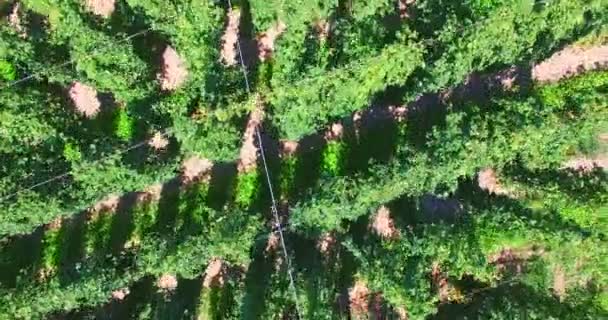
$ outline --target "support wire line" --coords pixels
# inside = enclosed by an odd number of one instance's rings
[[[269,170],[262,138],[260,131],[259,126],[255,126],[255,133],[259,144],[260,154],[264,168],[264,170],[271,200],[271,210],[275,220],[275,226],[278,231],[283,254],[287,265],[287,273],[289,278],[290,286],[293,295],[295,306],[297,319],[301,318],[300,306],[296,287],[293,272],[291,261],[288,254],[282,226],[277,208],[277,204],[273,189],[273,187]],[[248,94],[251,94],[251,89],[240,43],[240,39],[236,41],[239,58],[246,88]],[[232,8],[231,0],[227,0],[229,8]]]

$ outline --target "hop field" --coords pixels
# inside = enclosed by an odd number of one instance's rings
[[[608,3],[604,0],[367,0],[308,1],[300,0],[13,0],[0,3],[0,319],[599,319],[608,315]]]

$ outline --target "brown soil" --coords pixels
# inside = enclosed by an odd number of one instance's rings
[[[509,196],[514,197],[513,192],[507,189],[501,185],[497,175],[493,168],[485,168],[478,173],[478,184],[479,188],[488,192],[491,194]]]
[[[608,155],[601,155],[596,157],[592,158],[585,157],[575,158],[568,161],[564,164],[563,168],[573,169],[578,172],[587,173],[592,172],[596,168],[604,169],[608,168]]]
[[[60,229],[63,223],[63,221],[62,217],[57,217],[47,225],[46,229],[49,231],[56,231]]]
[[[173,275],[169,274],[164,274],[157,280],[156,285],[160,290],[167,293],[172,292],[177,288],[178,284],[177,278]]]
[[[333,248],[335,247],[337,241],[334,235],[330,233],[325,233],[318,239],[317,244],[317,248],[323,256],[328,256]]]
[[[352,316],[358,317],[365,316],[369,314],[369,302],[370,292],[365,283],[360,280],[357,280],[352,288],[349,289],[349,305]]]
[[[608,45],[588,48],[568,47],[556,53],[548,59],[535,66],[532,71],[532,78],[537,81],[542,82],[552,82],[557,81],[563,78],[571,76],[584,71],[608,67]]]
[[[210,171],[213,166],[212,162],[206,159],[200,158],[196,156],[193,156],[184,161],[182,168],[182,178],[185,183],[190,183],[199,180],[205,180],[209,178]]]
[[[553,290],[556,295],[561,299],[565,298],[567,285],[566,282],[566,276],[564,271],[562,267],[558,266],[554,268],[553,273]]]
[[[74,82],[71,86],[69,90],[69,95],[75,107],[77,112],[83,115],[88,118],[92,118],[96,116],[99,112],[101,108],[101,103],[97,96],[97,91],[93,88],[85,84],[78,82]]]
[[[398,0],[398,7],[399,17],[402,19],[406,19],[410,17],[409,10],[407,10],[415,4],[415,0]]]
[[[23,14],[21,7],[21,3],[17,2],[13,5],[13,6],[9,15],[8,18],[9,25],[14,28],[17,33],[23,38],[27,37],[27,29],[26,31],[25,23],[22,18]]]
[[[400,320],[408,320],[408,316],[406,308],[402,307],[398,307],[394,309],[397,315],[397,319]]]
[[[257,37],[258,51],[258,57],[260,61],[264,62],[271,57],[274,51],[274,47],[276,39],[286,30],[286,25],[282,21],[278,21],[275,25],[271,27],[265,32],[261,34]]]
[[[222,47],[221,54],[220,58],[223,63],[228,66],[233,66],[237,64],[237,43],[239,35],[240,10],[234,10],[230,9],[228,12],[228,21],[226,29],[222,38]]]
[[[125,299],[128,294],[129,296],[130,291],[128,287],[124,288],[123,288],[113,291],[112,294],[112,299],[116,300],[121,301]]]
[[[202,285],[206,288],[215,287],[220,287],[224,285],[225,268],[223,263],[221,259],[214,258],[208,265],[205,272],[205,277]]]
[[[332,27],[332,23],[326,20],[320,20],[316,22],[315,22],[313,27],[317,36],[320,41],[324,41],[328,39],[329,38]]]
[[[255,169],[257,165],[258,149],[255,143],[256,141],[256,129],[262,122],[264,114],[261,108],[256,108],[250,115],[243,138],[243,141],[237,166],[239,172],[247,172]]]
[[[325,139],[328,141],[337,140],[343,137],[344,131],[344,127],[342,123],[334,123],[330,125],[329,129],[325,131]]]
[[[274,252],[278,249],[280,241],[279,237],[275,232],[271,232],[268,238],[268,240],[266,245],[265,252],[266,254],[270,254]]]
[[[162,59],[162,71],[159,77],[160,82],[162,90],[169,91],[175,90],[181,86],[187,79],[188,75],[188,71],[185,65],[185,63],[175,50],[171,46],[167,46],[163,54]]]
[[[286,157],[294,155],[297,151],[298,150],[299,142],[298,141],[282,140],[281,142],[280,140],[281,148],[281,155],[282,157]]]
[[[160,200],[160,198],[163,188],[163,184],[159,183],[146,187],[142,193],[142,196],[138,199],[141,201],[156,201]]]
[[[381,237],[385,239],[394,239],[399,237],[399,231],[395,228],[393,219],[390,216],[390,212],[388,208],[382,205],[373,218],[371,226],[375,233]]]
[[[158,151],[163,150],[168,146],[169,142],[169,140],[160,132],[156,132],[148,142],[148,145]]]
[[[106,198],[92,206],[89,210],[92,213],[111,212],[115,212],[118,207],[119,204],[121,199],[120,195],[112,194]]]
[[[431,273],[432,282],[438,293],[440,302],[444,303],[449,301],[450,293],[450,286],[447,278],[443,273],[438,263],[433,263]]]
[[[496,265],[499,271],[504,272],[517,273],[521,273],[523,270],[527,261],[535,257],[543,254],[545,251],[541,248],[533,248],[526,248],[518,249],[506,248],[501,250],[501,251],[491,255],[488,258],[489,263]]]
[[[115,0],[86,0],[86,6],[88,10],[97,15],[102,17],[107,18],[111,16],[115,9]]]

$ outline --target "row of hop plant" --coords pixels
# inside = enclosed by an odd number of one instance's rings
[[[158,273],[157,267],[159,256],[167,258],[164,254],[162,242],[160,246],[153,240],[146,241],[147,230],[158,222],[158,208],[153,204],[138,205],[133,213],[134,225],[126,243],[131,250],[144,253],[143,263],[132,271],[139,276],[130,279],[136,279],[149,273]],[[204,224],[203,218],[207,209],[200,204],[208,199],[208,186],[204,182],[185,193],[172,234],[181,231],[183,226],[200,225]],[[346,159],[348,144],[341,138],[327,139],[324,147],[320,151],[320,163],[317,169],[321,171],[326,179],[348,179],[342,176],[346,171],[348,159]],[[93,215],[86,225],[84,245],[87,255],[97,252],[106,252],[110,243],[108,233],[117,215],[107,214]],[[234,184],[234,203],[244,211],[254,204],[265,181],[260,179],[260,171],[255,170],[238,175]],[[60,229],[49,226],[43,240],[43,269],[45,274],[50,275],[60,267],[61,249],[67,239],[62,237]],[[280,183],[282,189],[288,191],[293,180],[298,162],[307,158],[304,154],[300,159],[292,155],[282,159],[282,168],[281,177],[286,179]],[[183,246],[178,246],[178,250],[169,261],[175,262],[175,266],[183,267],[182,263],[201,249],[195,235],[191,242],[186,241]],[[580,80],[586,77],[597,78],[596,72],[563,82],[559,85],[579,85],[586,82],[589,90],[580,89],[580,95],[569,97],[574,98],[597,94],[595,88],[601,87],[602,83]],[[197,267],[205,263],[198,260],[189,267],[174,269],[165,265],[161,269],[168,272],[183,272],[184,275],[193,276],[197,275]],[[43,297],[47,294],[58,294],[56,279],[51,278],[49,287],[54,290],[44,291],[36,296]],[[106,289],[106,298],[100,295],[85,304],[90,306],[107,299],[108,289]],[[58,308],[46,305],[47,309],[32,312],[48,312]],[[248,249],[239,254],[243,260],[249,257]],[[91,276],[88,280],[100,279],[91,270]],[[253,240],[241,244],[249,248]],[[571,140],[559,142],[571,146]],[[328,136],[335,135],[335,130],[329,130]],[[28,289],[21,289],[23,293],[32,294]],[[76,283],[91,285],[85,280]],[[585,109],[584,115],[592,109]],[[187,198],[195,203],[186,202]],[[97,272],[101,269],[92,267]],[[374,189],[379,184],[373,184]],[[433,192],[430,188],[427,192]],[[32,288],[38,288],[35,284]],[[387,198],[386,202],[392,198]]]
[[[489,11],[487,18],[461,29],[458,20],[448,22],[437,38],[419,40],[413,30],[401,30],[395,42],[384,47],[375,55],[359,58],[338,68],[326,70],[313,68],[310,73],[304,72],[290,82],[280,76],[273,76],[271,82],[272,88],[270,99],[274,112],[274,120],[279,127],[282,136],[294,140],[316,131],[330,121],[346,116],[352,112],[366,108],[375,96],[394,86],[402,87],[407,90],[403,101],[409,102],[423,94],[445,89],[463,82],[469,74],[499,66],[515,64],[523,60],[539,59],[583,27],[583,15],[599,16],[604,8],[599,1],[554,1],[538,10],[532,5],[508,2]],[[297,60],[298,53],[282,47],[279,39],[273,69],[281,72],[283,59]],[[551,34],[548,41],[540,43],[536,40],[541,34]],[[284,37],[291,35],[288,29]],[[307,68],[300,66],[298,70]]]
[[[141,189],[154,182],[167,180],[176,170],[176,161],[165,161],[169,157],[176,157],[176,153],[184,154],[200,154],[215,160],[234,160],[238,154],[240,134],[239,121],[247,111],[238,93],[233,96],[219,94],[215,101],[201,98],[201,90],[209,92],[219,88],[202,88],[199,84],[206,83],[209,77],[229,77],[236,70],[224,70],[215,62],[218,51],[214,44],[219,42],[219,26],[222,22],[221,7],[211,3],[186,1],[161,9],[155,4],[130,1],[127,6],[146,12],[145,23],[154,29],[141,37],[146,38],[153,34],[166,36],[177,49],[169,47],[164,52],[165,68],[178,68],[177,73],[183,73],[186,66],[189,73],[179,82],[182,88],[172,93],[162,93],[150,69],[162,69],[148,64],[156,63],[153,58],[140,57],[140,51],[155,48],[142,48],[138,37],[123,42],[107,33],[113,23],[106,14],[99,14],[101,18],[89,21],[88,8],[74,5],[64,1],[25,1],[20,8],[22,14],[35,13],[47,17],[49,29],[37,40],[12,34],[9,27],[2,24],[3,34],[11,43],[3,52],[11,63],[2,64],[7,79],[14,79],[16,69],[20,76],[32,73],[37,75],[26,88],[16,87],[15,96],[26,96],[39,91],[37,78],[44,77],[50,84],[70,87],[69,95],[79,99],[84,93],[86,100],[96,101],[90,114],[100,112],[97,119],[88,120],[65,116],[61,98],[36,93],[37,104],[56,103],[58,108],[49,108],[47,113],[33,112],[22,127],[38,129],[35,133],[29,132],[11,152],[15,152],[23,144],[27,152],[41,153],[40,146],[50,145],[53,155],[47,155],[42,161],[53,162],[61,173],[72,168],[73,185],[62,194],[52,193],[60,185],[54,182],[47,187],[20,194],[20,200],[12,203],[2,213],[1,233],[6,235],[27,233],[41,224],[50,222],[61,212],[68,214],[96,201],[106,194],[127,192]],[[107,150],[121,150],[148,138],[153,148],[170,149],[134,163],[131,154],[96,163],[95,159],[107,155]],[[39,181],[16,181],[26,173],[38,179],[44,179],[51,171],[37,170],[35,165],[27,167],[20,165],[2,185],[7,189],[18,189],[18,185],[33,184]],[[70,58],[74,60],[73,68],[58,68],[61,57],[45,57],[44,61],[34,54],[36,41],[47,44],[55,51],[67,50]],[[101,92],[111,93],[118,105],[114,110],[101,112],[97,95]],[[158,128],[172,125],[171,134],[178,142],[170,143]],[[182,8],[190,8],[190,14],[177,26],[178,21],[167,17],[177,16]],[[195,103],[206,117],[201,120],[191,116],[189,108]],[[15,111],[24,112],[17,99],[13,104]],[[33,141],[42,143],[24,143],[30,134]],[[226,104],[231,105],[223,109],[212,106]],[[40,123],[44,129],[50,125],[48,132],[39,130]],[[141,168],[135,171],[129,168],[134,165]],[[226,88],[235,84],[227,80]],[[119,7],[118,15],[127,8]],[[16,50],[24,46],[28,50]],[[96,24],[100,31],[90,24]]]

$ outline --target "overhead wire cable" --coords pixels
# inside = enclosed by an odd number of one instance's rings
[[[286,262],[287,272],[289,280],[289,285],[293,295],[297,319],[301,319],[301,314],[298,295],[290,257],[288,253],[283,229],[277,207],[277,202],[275,197],[269,168],[267,162],[262,136],[258,125],[255,128],[256,139],[257,138],[260,151],[260,155],[264,169],[266,180],[271,201],[271,210],[275,220],[275,228],[278,230],[279,238],[281,242],[282,252]],[[246,90],[248,94],[252,93],[247,70],[244,59],[242,50],[239,39],[236,42],[242,73],[243,73]],[[229,8],[232,8],[231,0],[227,0]]]
[[[58,180],[60,180],[69,176],[73,173],[74,169],[70,169],[70,170],[29,186],[18,190],[0,197],[0,203],[3,203],[8,200],[26,191],[30,191]],[[102,162],[113,157],[122,155],[133,150],[135,150],[149,143],[150,139],[149,138],[144,140],[137,143],[131,145],[126,148],[110,154],[101,157],[87,164],[87,166],[92,166]],[[173,128],[169,128],[160,133],[163,136],[169,135]]]
[[[76,58],[72,58],[58,65],[55,65],[40,71],[32,73],[24,77],[17,80],[11,82],[0,89],[4,90],[15,86],[19,84],[30,80],[38,76],[46,74],[54,70],[67,66],[74,64],[77,60]],[[152,27],[150,27],[122,38],[116,42],[117,44],[121,43],[126,42],[132,39],[145,34],[152,30]],[[99,49],[102,47],[95,47],[92,51],[86,58],[90,58],[100,54]]]

